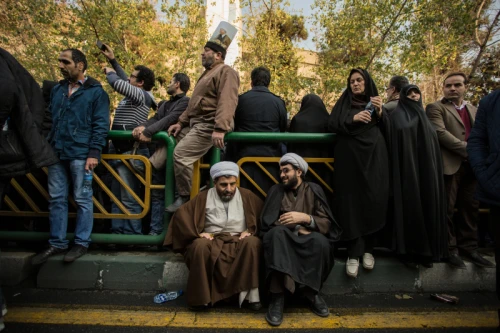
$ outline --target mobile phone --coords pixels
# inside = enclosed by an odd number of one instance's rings
[[[375,108],[371,101],[369,101],[365,108],[365,110],[370,112],[370,115],[374,115],[373,114],[375,110]]]
[[[106,51],[106,46],[99,40],[97,40],[96,45],[97,47],[103,51]]]

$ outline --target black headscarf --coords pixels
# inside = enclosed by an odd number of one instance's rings
[[[327,132],[327,125],[329,115],[323,102],[319,96],[314,94],[308,94],[302,99],[300,111],[292,118],[289,131],[295,133],[323,133]],[[288,148],[288,152],[293,152],[301,156],[308,157],[328,157],[328,145],[319,145],[311,146],[310,144],[302,143],[289,143]]]
[[[406,85],[401,91],[398,105],[390,116],[389,149],[391,164],[391,173],[393,197],[393,217],[395,232],[395,246],[398,254],[420,255],[436,261],[448,257],[448,238],[446,216],[446,196],[444,187],[442,159],[438,139],[435,129],[427,117],[422,104],[422,99],[415,101],[406,96],[409,91],[414,88],[420,93],[419,87],[412,85]]]
[[[353,108],[361,109],[363,107],[370,101],[370,97],[378,96],[378,91],[375,84],[370,75],[366,70],[360,68],[356,68],[351,70],[347,80],[347,88],[336,103],[332,110],[328,124],[329,131],[336,133],[340,133],[354,135],[365,131],[374,126],[373,122],[365,126],[356,127],[356,129],[348,128],[346,123],[351,113]],[[365,82],[365,89],[363,95],[354,95],[350,86],[350,79],[354,72],[360,73],[363,77]]]

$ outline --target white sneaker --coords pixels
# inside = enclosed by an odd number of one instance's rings
[[[4,330],[5,328],[4,322],[2,317],[1,319],[0,317],[0,331]]]
[[[368,253],[364,253],[363,258],[363,267],[368,270],[372,270],[373,269],[375,264],[375,260],[372,254]]]
[[[358,274],[359,263],[359,259],[352,259],[348,258],[346,264],[346,271],[347,275],[351,277],[356,278]]]

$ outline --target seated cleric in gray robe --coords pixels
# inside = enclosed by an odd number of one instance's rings
[[[271,294],[271,301],[266,315],[266,319],[270,325],[277,326],[282,323],[285,294],[286,290],[293,294],[297,285],[311,302],[311,308],[314,313],[325,318],[330,313],[325,302],[318,294],[323,284],[334,265],[334,249],[333,242],[339,240],[341,229],[335,220],[329,207],[324,192],[319,185],[303,180],[308,169],[308,165],[303,158],[293,153],[287,153],[280,159],[280,175],[282,183],[271,187],[265,202],[261,217],[261,235],[263,242],[266,271],[266,278]]]

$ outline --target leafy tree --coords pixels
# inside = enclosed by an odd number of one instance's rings
[[[240,91],[247,91],[250,87],[250,74],[253,68],[260,66],[266,66],[271,72],[272,77],[270,90],[284,99],[289,109],[295,104],[297,94],[305,85],[304,78],[298,74],[299,60],[293,42],[307,39],[308,34],[304,25],[304,17],[296,15],[292,15],[287,12],[288,3],[282,0],[249,0],[242,1],[241,5],[248,8],[248,13],[242,17],[245,30],[241,40],[243,52],[242,57],[237,60],[236,65],[242,74]]]

